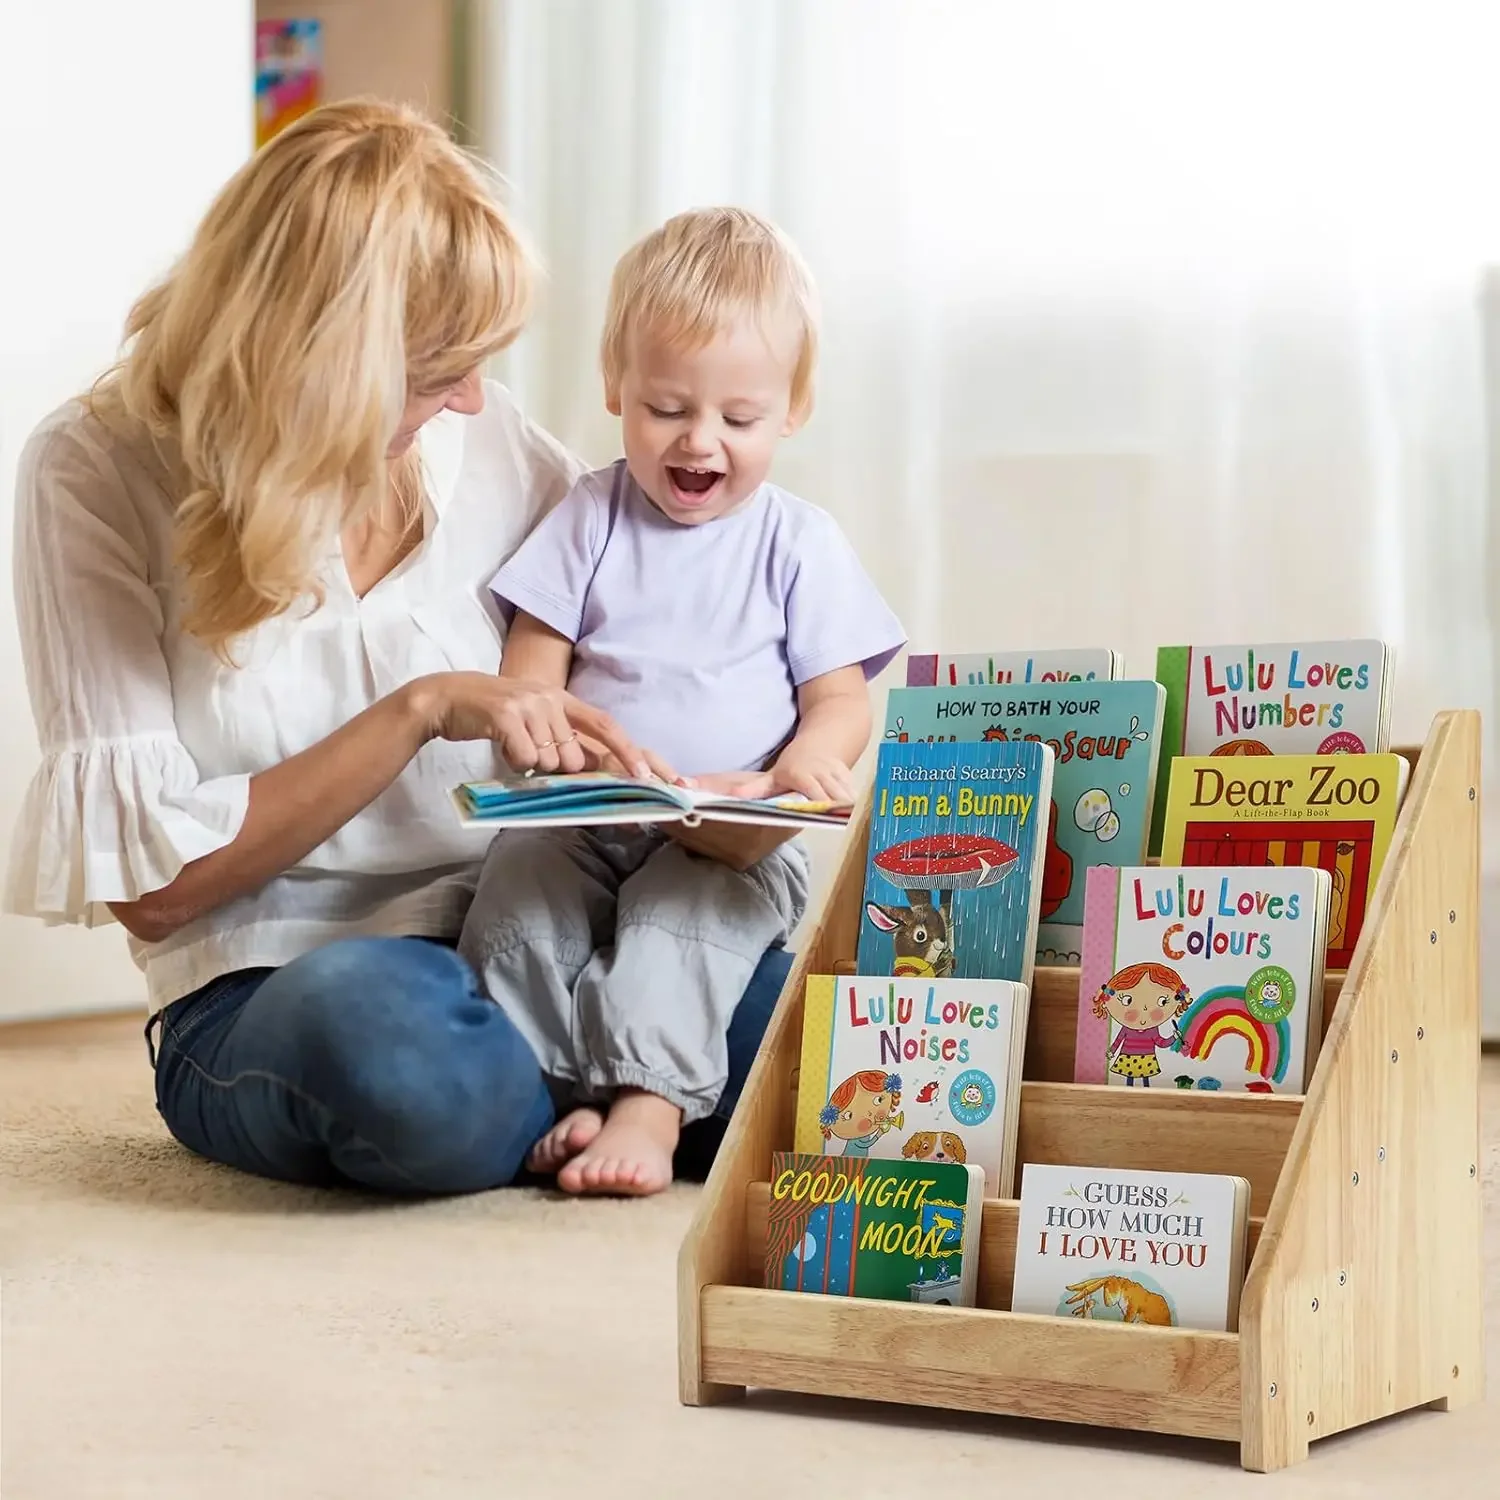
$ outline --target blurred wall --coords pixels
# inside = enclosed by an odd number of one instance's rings
[[[0,577],[8,594],[0,616],[0,856],[8,855],[11,828],[37,759],[10,596],[11,528],[16,460],[29,431],[46,412],[87,385],[114,357],[127,307],[182,247],[214,192],[247,156],[253,141],[253,0],[47,0],[5,7],[6,86],[0,93]],[[89,932],[0,917],[0,1021],[144,1004],[144,990],[117,925]]]

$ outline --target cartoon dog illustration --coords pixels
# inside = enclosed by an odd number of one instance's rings
[[[967,1163],[966,1149],[960,1137],[954,1132],[921,1131],[913,1133],[903,1144],[902,1155],[905,1159],[929,1161]]]

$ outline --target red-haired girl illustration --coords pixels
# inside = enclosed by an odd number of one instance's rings
[[[1119,1029],[1106,1054],[1112,1058],[1109,1071],[1125,1078],[1132,1087],[1138,1078],[1148,1088],[1152,1077],[1161,1072],[1157,1052],[1163,1046],[1176,1050],[1181,1039],[1174,1019],[1192,1003],[1188,987],[1176,970],[1159,963],[1140,963],[1118,971],[1102,986],[1093,1001],[1094,1015],[1111,1019]],[[1170,1025],[1170,1037],[1160,1036],[1163,1024]]]
[[[863,1070],[847,1078],[833,1089],[827,1104],[820,1113],[820,1125],[824,1139],[834,1136],[845,1141],[843,1156],[868,1156],[871,1148],[888,1130],[904,1126],[904,1113],[894,1113],[900,1104],[902,1080],[898,1074],[874,1070]]]

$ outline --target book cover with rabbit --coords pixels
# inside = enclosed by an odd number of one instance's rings
[[[1043,964],[1076,965],[1080,960],[1083,929],[1085,872],[1093,866],[1139,864],[1145,862],[1166,690],[1154,681],[1127,680],[1053,684],[1038,690],[1000,686],[950,686],[894,688],[888,693],[884,741],[986,743],[1035,740],[1049,744],[1054,754],[1052,793],[1047,811],[1046,854],[1042,884],[1037,961]]]
[[[983,1168],[987,1197],[1009,1197],[1013,1187],[1013,1158],[1028,1007],[1028,989],[1013,981],[811,975],[806,984],[794,1145],[799,1152],[846,1158],[902,1159],[915,1162],[958,1162]]]
[[[1037,740],[976,743],[882,743],[878,749],[856,969],[863,975],[905,978],[987,978],[1016,980],[1030,987],[1035,953],[1054,758],[1051,746]]]
[[[1234,1332],[1244,1274],[1250,1188],[1247,1179],[1234,1176],[1026,1163],[1022,1173],[1012,1301],[1012,1312]]]

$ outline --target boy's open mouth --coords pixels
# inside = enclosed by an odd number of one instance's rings
[[[724,479],[724,475],[718,471],[678,466],[668,466],[667,473],[676,497],[683,505],[691,507],[704,504]]]

